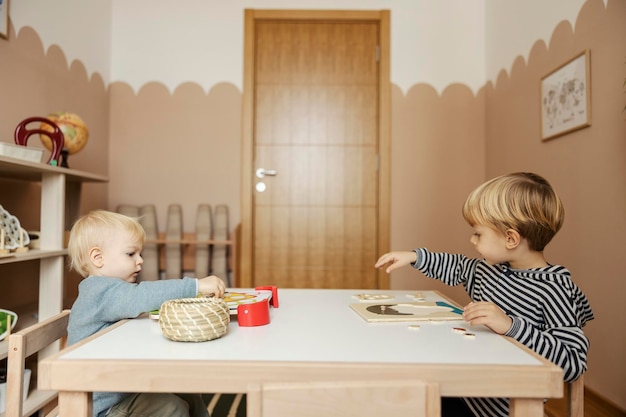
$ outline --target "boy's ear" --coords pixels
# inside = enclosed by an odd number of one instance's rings
[[[513,229],[508,229],[505,234],[506,240],[506,245],[507,249],[514,249],[520,245],[522,238],[519,232]]]
[[[100,268],[103,266],[104,260],[103,255],[103,251],[98,247],[94,247],[90,249],[89,254],[89,258],[91,262],[96,268]]]

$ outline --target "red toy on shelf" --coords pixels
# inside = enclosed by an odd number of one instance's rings
[[[64,145],[65,139],[63,134],[59,127],[53,122],[48,119],[41,117],[32,117],[24,120],[18,124],[14,133],[14,139],[16,144],[23,146],[27,146],[28,139],[33,134],[45,135],[49,137],[52,143],[52,151],[47,163],[50,164],[59,164],[59,159]],[[33,122],[39,122],[48,124],[53,128],[52,132],[39,128],[35,129],[31,129],[27,128],[27,125]]]

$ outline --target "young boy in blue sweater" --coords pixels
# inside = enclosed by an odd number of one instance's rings
[[[71,267],[85,278],[79,283],[79,294],[71,309],[68,327],[68,345],[73,344],[123,319],[136,318],[141,314],[159,308],[163,302],[171,299],[195,297],[198,293],[222,297],[226,286],[220,278],[213,276],[198,279],[185,277],[181,279],[135,282],[143,263],[141,253],[145,239],[145,231],[137,220],[118,213],[101,210],[96,210],[82,217],[75,223],[71,231],[68,249]],[[93,394],[93,417],[167,417],[208,417],[207,407],[200,395],[191,394],[131,393],[97,392]]]
[[[471,241],[480,255],[480,259],[472,259],[459,254],[433,253],[422,247],[411,252],[392,252],[382,255],[375,265],[378,269],[386,266],[387,273],[406,265],[411,265],[429,277],[437,279],[449,285],[463,284],[472,301],[464,309],[463,318],[472,325],[484,325],[497,333],[511,337],[563,368],[565,381],[574,381],[586,370],[589,342],[581,329],[594,316],[585,296],[571,279],[571,274],[565,267],[548,263],[542,251],[563,225],[564,211],[561,201],[548,182],[540,176],[532,173],[515,173],[495,178],[481,185],[469,195],[462,210],[463,216],[474,230]],[[442,400],[442,417],[508,417],[508,400],[504,398],[479,398],[447,399]]]

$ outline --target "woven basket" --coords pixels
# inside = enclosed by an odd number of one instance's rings
[[[222,298],[187,298],[170,300],[163,303],[160,308],[159,315],[159,325],[164,336],[174,341],[197,342],[207,341],[221,337],[227,332],[230,320],[229,308]]]

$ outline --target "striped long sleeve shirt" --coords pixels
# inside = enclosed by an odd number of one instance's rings
[[[505,335],[516,340],[562,368],[565,381],[575,380],[586,371],[589,342],[581,328],[594,317],[587,298],[571,279],[571,274],[565,267],[556,265],[526,270],[511,269],[508,264],[490,265],[483,260],[470,258],[459,254],[433,253],[424,248],[414,250],[417,254],[417,261],[412,266],[431,278],[437,279],[448,285],[454,286],[463,284],[472,301],[483,301],[492,302],[502,309],[512,320],[513,324]],[[464,398],[466,403],[477,417],[508,417],[508,400],[504,398]]]

